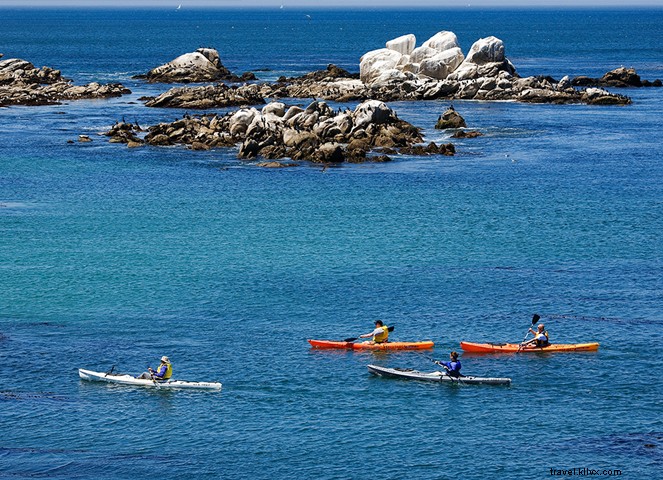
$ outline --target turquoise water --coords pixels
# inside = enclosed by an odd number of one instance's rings
[[[628,90],[634,104],[627,107],[559,106],[453,102],[470,126],[487,134],[477,139],[456,140],[457,157],[402,157],[389,164],[264,170],[237,160],[235,151],[190,152],[179,148],[125,149],[96,135],[124,116],[145,125],[177,118],[183,111],[145,109],[137,97],[166,89],[133,81],[128,77],[202,45],[217,46],[231,70],[272,69],[258,74],[268,79],[336,63],[356,71],[359,55],[398,35],[415,32],[420,42],[442,28],[456,32],[465,50],[479,37],[495,34],[506,41],[507,53],[522,74],[600,74],[622,64],[635,67],[647,79],[662,78],[663,11],[566,11],[312,12],[248,11],[87,11],[1,10],[0,53],[59,68],[78,81],[122,81],[135,93],[119,99],[0,109],[0,477],[17,478],[427,478],[545,478],[552,468],[620,469],[624,478],[657,478],[663,466],[663,436],[660,371],[663,282],[663,148],[659,136],[663,89]],[[597,353],[529,356],[462,356],[465,374],[512,377],[511,388],[419,384],[370,377],[366,364],[433,370],[425,355],[443,358],[462,341],[519,341],[535,312],[541,314],[555,342],[601,341]],[[222,393],[152,391],[84,383],[77,378],[77,368],[139,373],[165,353],[171,358],[178,378],[223,382]],[[434,339],[435,351],[380,354],[311,351],[306,338],[345,338],[369,331],[377,317],[395,325],[394,340]],[[432,127],[447,102],[391,103],[399,116],[423,128],[426,140],[449,141]],[[65,143],[81,134],[92,135],[92,144]]]

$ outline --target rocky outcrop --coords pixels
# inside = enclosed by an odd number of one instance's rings
[[[267,98],[315,98],[340,102],[363,101],[369,99],[376,99],[384,102],[430,100],[440,99],[451,100],[516,101],[530,103],[550,103],[555,104],[592,103],[594,95],[582,89],[576,89],[568,82],[558,82],[546,77],[515,77],[502,70],[496,77],[482,77],[459,81],[447,79],[443,80],[425,79],[402,80],[397,79],[385,85],[366,85],[360,79],[342,78],[328,78],[316,81],[300,78],[272,84],[259,84],[258,89],[261,96]],[[632,103],[628,97],[603,90],[602,95],[604,103],[622,105]]]
[[[48,67],[36,68],[30,62],[19,59],[0,60],[0,106],[19,105],[41,105],[56,104],[64,100],[117,97],[131,92],[120,84],[100,84],[95,82],[82,86],[76,86],[70,80],[63,78],[60,71]]]
[[[454,107],[451,106],[439,117],[435,126],[436,129],[453,129],[464,128],[467,126],[465,121],[463,117],[455,111]]]
[[[592,78],[584,76],[575,77],[571,82],[573,86],[590,87],[611,87],[615,88],[638,87],[659,87],[663,86],[663,82],[659,79],[652,81],[642,80],[633,68],[627,68],[621,67],[605,73],[602,78]]]
[[[260,110],[253,107],[240,109],[222,116],[216,115],[186,116],[172,123],[163,123],[148,128],[148,132],[142,140],[149,145],[184,145],[192,149],[207,149],[239,146],[238,157],[246,159],[261,158],[271,160],[287,158],[327,164],[347,162],[388,161],[388,157],[383,153],[403,151],[409,153],[422,141],[419,131],[416,127],[398,118],[395,112],[382,102],[373,100],[361,103],[353,110],[334,110],[324,101],[314,101],[305,108],[286,105],[280,102],[269,103]],[[136,140],[138,129],[130,124],[118,123],[107,133],[115,143],[124,143]],[[433,144],[426,147],[424,154],[454,154],[453,145],[437,146]]]
[[[484,135],[481,132],[477,131],[472,131],[458,130],[451,135],[452,138],[464,139],[465,138],[474,138],[479,137]]]
[[[504,43],[496,37],[487,37],[474,43],[466,57],[461,53],[455,33],[443,31],[438,33],[416,48],[412,48],[415,40],[413,35],[406,35],[387,42],[385,48],[368,52],[360,58],[360,78],[354,78],[350,75],[319,75],[314,78],[307,76],[290,79],[281,78],[276,84],[261,84],[260,89],[262,97],[281,98],[318,98],[342,102],[376,99],[387,102],[442,99],[493,100],[505,100],[535,103],[586,103],[627,104],[631,102],[628,97],[603,91],[598,97],[595,92],[575,88],[567,76],[558,82],[549,77],[534,77],[520,78],[514,66],[506,57]]]
[[[257,79],[252,72],[246,72],[241,76],[235,75],[222,64],[217,50],[209,48],[200,48],[194,52],[183,54],[167,63],[151,70],[143,75],[138,75],[133,78],[145,79],[151,83],[196,83],[220,81],[240,82]]]
[[[265,104],[258,85],[228,86],[222,83],[208,86],[173,88],[157,97],[145,97],[141,99],[146,101],[146,106],[151,107],[197,109],[206,109],[221,108],[231,106],[243,106]]]
[[[137,135],[144,130],[137,124],[133,124],[125,122],[118,122],[112,126],[110,130],[103,134],[110,137],[109,143],[139,144],[143,144],[145,142]]]
[[[504,44],[500,39],[492,36],[475,41],[466,57],[461,50],[454,32],[442,31],[430,38],[418,48],[414,48],[416,40],[414,35],[406,35],[387,42],[385,48],[368,52],[360,58],[360,78],[365,85],[375,86],[387,84],[398,81],[428,80],[426,79],[443,80],[448,79],[458,81],[489,77],[497,77],[502,71],[512,76],[516,75],[515,67],[506,59]]]

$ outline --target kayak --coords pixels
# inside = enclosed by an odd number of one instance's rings
[[[416,380],[431,382],[470,384],[508,385],[512,382],[510,378],[497,378],[469,376],[462,376],[459,378],[451,377],[446,373],[438,371],[427,373],[411,369],[389,368],[372,365],[367,366],[370,373],[378,376],[385,377]]]
[[[484,343],[460,342],[460,346],[465,352],[482,353],[511,353],[550,352],[567,352],[594,351],[598,350],[599,343],[556,344],[551,344],[544,347],[537,347],[533,345],[522,347],[518,344],[504,343]]]
[[[157,381],[149,379],[142,379],[136,378],[128,374],[117,374],[91,371],[83,369],[79,369],[79,375],[81,379],[89,381],[104,382],[123,385],[134,386],[148,387],[160,389],[191,389],[220,390],[223,384],[212,382],[196,382],[170,379],[166,381]]]
[[[309,339],[308,341],[313,348],[324,349],[341,349],[364,350],[375,350],[379,351],[388,350],[415,350],[430,349],[434,347],[434,342],[430,341],[408,342],[388,342],[376,344],[369,341],[356,343],[340,341],[318,340]]]

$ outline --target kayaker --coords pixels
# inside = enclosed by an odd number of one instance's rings
[[[158,380],[163,381],[170,379],[172,375],[172,366],[167,356],[162,356],[161,359],[160,365],[157,370],[155,370],[148,366],[148,372],[145,372],[138,377],[137,378]]]
[[[384,343],[388,342],[388,336],[389,334],[387,325],[386,327],[380,319],[375,322],[375,329],[371,332],[366,334],[360,335],[359,339],[360,338],[365,338],[372,337],[372,340],[365,343]]]
[[[545,347],[549,345],[549,333],[545,330],[545,326],[542,322],[537,325],[537,331],[535,331],[530,328],[529,330],[534,336],[534,338],[528,341],[521,344],[521,346],[535,345],[537,347]]]
[[[450,361],[448,362],[435,361],[435,363],[445,368],[445,369],[449,376],[457,378],[461,377],[460,371],[462,367],[461,363],[458,359],[458,354],[455,350],[450,353]]]

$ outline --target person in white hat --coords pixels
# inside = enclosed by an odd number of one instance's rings
[[[163,355],[161,358],[161,362],[157,370],[155,370],[148,366],[148,372],[145,372],[136,378],[151,379],[160,381],[164,381],[170,379],[172,375],[172,366],[168,357]]]

